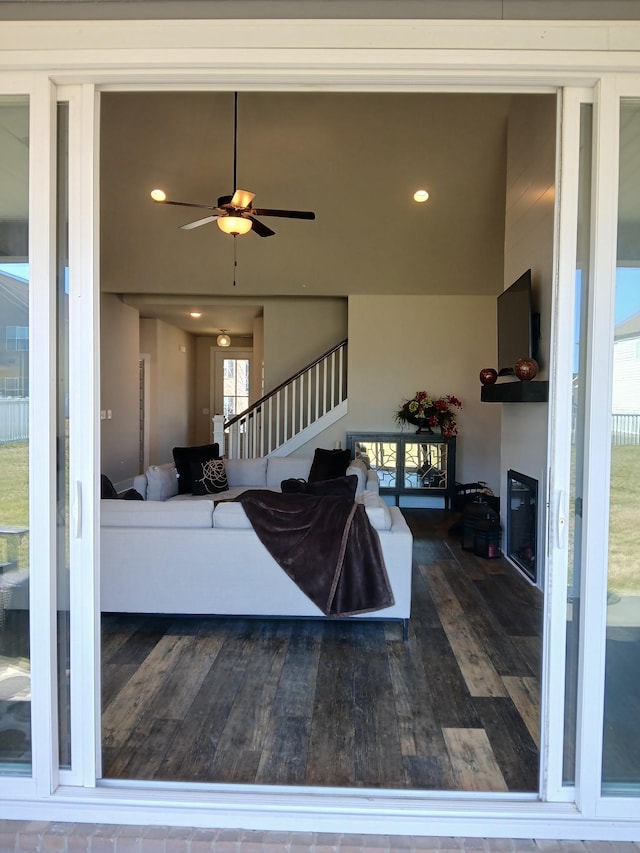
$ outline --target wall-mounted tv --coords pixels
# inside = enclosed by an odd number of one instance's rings
[[[497,299],[498,363],[498,375],[509,375],[514,373],[514,364],[521,358],[535,358],[537,353],[537,344],[538,334],[536,318],[532,311],[531,269],[524,273],[509,287],[500,294]]]

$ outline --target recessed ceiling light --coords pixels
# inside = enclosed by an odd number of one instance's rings
[[[202,316],[201,312],[193,311],[189,313],[192,318],[199,318]]]
[[[419,189],[414,193],[413,197],[415,201],[421,203],[427,201],[429,197],[429,192],[423,189]]]

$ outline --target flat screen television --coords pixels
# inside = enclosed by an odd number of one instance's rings
[[[499,375],[513,375],[515,362],[521,358],[536,358],[538,335],[536,317],[532,311],[531,269],[524,273],[509,287],[500,294],[497,299],[498,366]]]

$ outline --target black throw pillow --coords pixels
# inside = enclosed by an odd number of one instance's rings
[[[329,450],[316,448],[308,479],[309,482],[322,481],[344,476],[351,459],[351,451],[347,449],[343,450]]]
[[[358,479],[357,475],[349,475],[323,481],[307,482],[297,479],[291,479],[283,480],[281,484],[281,489],[283,493],[293,493],[304,494],[323,497],[326,496],[336,496],[345,498],[352,501],[354,500],[357,487]]]
[[[143,496],[134,488],[131,488],[118,495],[119,499],[126,500],[144,500]]]
[[[229,489],[224,460],[222,459],[211,459],[204,462],[191,462],[191,473],[193,486],[192,495],[199,495],[217,494],[225,491]]]
[[[219,447],[217,443],[191,447],[173,447],[173,456],[178,478],[178,494],[188,494],[193,492],[193,481],[191,471],[191,462],[201,463],[206,462],[219,456]]]
[[[113,484],[109,478],[105,475],[101,473],[101,499],[118,499],[118,494]]]

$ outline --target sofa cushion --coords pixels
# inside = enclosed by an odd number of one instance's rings
[[[360,495],[356,497],[356,502],[364,505],[367,516],[372,526],[377,530],[389,530],[392,526],[392,517],[389,507],[381,497],[376,493],[370,490],[366,490]]]
[[[219,457],[219,447],[217,443],[190,447],[174,447],[172,452],[178,476],[178,494],[185,494],[193,492],[193,483],[191,473],[191,462],[203,462]]]
[[[269,457],[267,465],[266,484],[267,488],[275,489],[279,489],[281,483],[284,479],[293,478],[308,479],[312,461],[310,457]]]
[[[326,480],[344,476],[351,457],[351,453],[349,449],[341,450],[330,450],[318,448],[314,452],[314,457],[308,477],[309,482]]]
[[[178,481],[176,468],[172,463],[167,463],[162,465],[149,466],[146,472],[147,484],[146,499],[153,501],[165,501],[178,494]]]
[[[193,495],[199,496],[207,494],[216,494],[228,490],[228,484],[225,466],[225,461],[222,459],[212,459],[204,462],[191,461],[190,471],[193,482]]]
[[[351,475],[323,481],[308,482],[298,479],[291,479],[283,480],[281,484],[281,489],[283,493],[300,493],[317,496],[338,496],[353,501],[355,497],[358,480],[356,475]]]
[[[266,456],[257,458],[239,459],[226,459],[225,464],[228,482],[230,487],[243,486],[258,488],[266,488],[267,459]]]
[[[213,501],[203,500],[178,502],[151,501],[127,502],[108,500],[102,500],[101,505],[101,527],[158,528],[212,528]]]
[[[213,516],[213,528],[239,529],[251,529],[252,526],[241,503],[234,501],[217,502]]]

